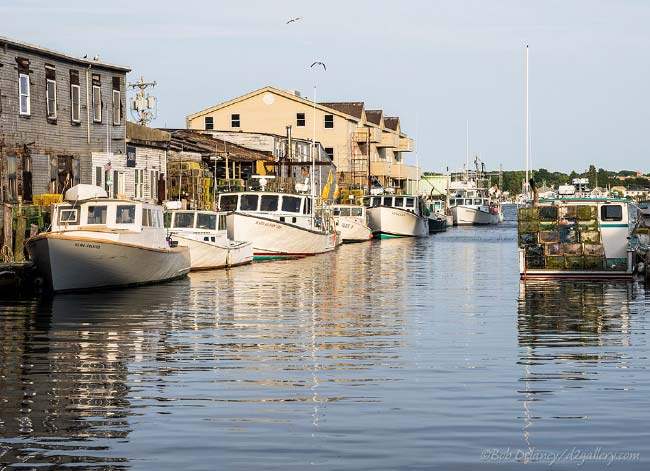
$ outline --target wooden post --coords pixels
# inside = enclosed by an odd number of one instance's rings
[[[24,251],[24,247],[26,227],[26,218],[21,216],[17,216],[16,231],[14,246],[14,260],[17,262],[25,262]]]
[[[3,205],[4,209],[4,219],[3,223],[4,231],[4,238],[3,245],[9,247],[7,248],[12,249],[13,245],[13,226],[12,209],[11,205],[7,204]]]

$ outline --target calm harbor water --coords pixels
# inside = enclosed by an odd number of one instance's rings
[[[422,240],[397,239],[343,246],[336,253],[295,261],[260,263],[227,271],[203,272],[166,285],[16,301],[0,301],[0,470],[7,469],[338,469],[470,469],[478,466],[506,469],[577,469],[646,469],[650,466],[649,347],[650,294],[641,285],[620,283],[519,283],[513,211],[503,226],[486,228],[458,228]]]

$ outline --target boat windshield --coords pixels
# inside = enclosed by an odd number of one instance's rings
[[[79,223],[79,208],[71,208],[69,209],[60,209],[59,214],[59,224],[63,224],[78,225]]]
[[[477,198],[475,199],[474,200],[474,205],[480,205],[482,204],[482,200],[478,198]]]
[[[87,223],[90,224],[106,224],[107,216],[107,205],[102,205],[100,206],[88,206],[88,210]]]
[[[262,195],[260,205],[260,211],[277,211],[278,207],[278,195]]]
[[[350,208],[350,216],[357,216],[355,217],[363,216],[363,208],[359,207],[353,207],[355,208]]]
[[[220,195],[220,209],[223,211],[237,211],[238,195]]]
[[[217,226],[217,215],[208,213],[197,213],[197,220],[196,227],[200,229],[216,230]]]
[[[178,228],[194,228],[194,213],[175,213],[174,218],[174,222],[173,227]]]
[[[289,212],[294,212],[296,213],[300,212],[301,199],[297,197],[288,196],[284,195],[282,199],[282,211]]]
[[[391,197],[384,197],[383,199],[383,203],[381,203],[385,206],[392,206],[393,204],[393,198]]]
[[[415,198],[409,197],[410,198],[406,198],[406,207],[409,208],[414,208],[415,206]]]
[[[246,194],[241,196],[240,201],[240,211],[257,211],[258,207],[258,203],[259,197],[258,195],[250,194]]]
[[[404,198],[400,197],[395,197],[394,200],[394,207],[399,207],[399,208],[403,207],[404,202]]]
[[[116,224],[131,224],[135,223],[135,209],[136,209],[135,205],[117,205],[116,212]]]

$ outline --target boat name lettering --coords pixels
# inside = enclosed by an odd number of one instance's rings
[[[100,249],[100,245],[87,243],[75,243],[75,247],[86,248],[96,249]]]
[[[406,216],[406,214],[402,212],[394,211],[392,211],[391,214],[396,216],[400,216],[402,217]]]
[[[280,228],[281,226],[277,224],[266,222],[260,221],[256,221],[255,224],[264,226],[276,228]]]

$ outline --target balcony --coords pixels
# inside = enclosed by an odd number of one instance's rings
[[[377,143],[377,147],[393,148],[397,148],[399,144],[399,137],[396,133],[383,131],[381,135],[381,140]]]
[[[379,143],[381,139],[381,130],[373,127],[366,127],[364,128],[357,128],[354,133],[354,138],[355,142],[360,143],[367,143],[368,141],[372,143]]]
[[[384,176],[399,180],[419,180],[419,175],[418,168],[414,166],[411,166],[398,163],[384,162],[370,162],[370,171],[371,175],[379,177]]]
[[[414,140],[406,137],[399,137],[399,140],[398,145],[396,149],[397,152],[413,152],[414,148]]]

